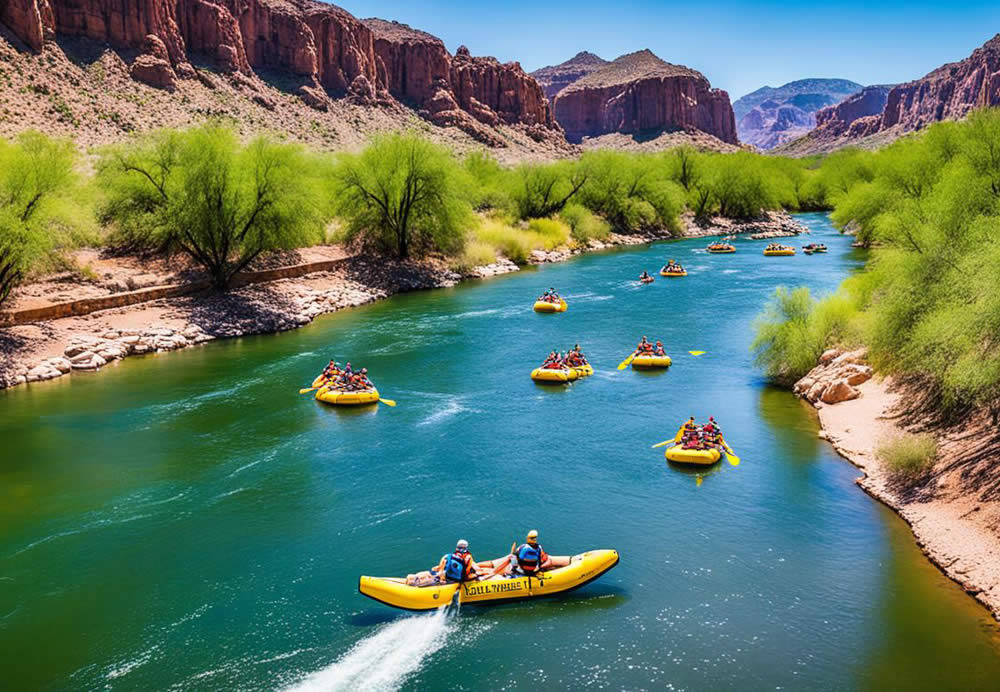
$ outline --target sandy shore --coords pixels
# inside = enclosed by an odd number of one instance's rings
[[[904,432],[899,416],[907,403],[891,380],[874,377],[853,387],[858,397],[831,404],[818,401],[821,436],[832,444],[838,453],[864,472],[857,482],[865,491],[897,512],[911,527],[919,546],[931,561],[1000,619],[1000,502],[984,501],[957,464],[954,434],[944,433],[939,434],[940,453],[934,469],[933,481],[909,485],[897,481],[875,454],[875,449],[881,441]],[[818,381],[837,366],[819,366],[806,377]]]

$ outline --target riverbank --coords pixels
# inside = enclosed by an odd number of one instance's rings
[[[982,479],[967,468],[970,453],[980,453],[975,441],[990,438],[990,421],[976,418],[973,425],[935,430],[940,452],[932,468],[913,483],[896,477],[874,452],[880,442],[908,431],[914,399],[907,387],[891,379],[873,377],[861,351],[842,353],[834,351],[825,353],[820,364],[795,385],[795,392],[818,408],[822,438],[830,442],[839,454],[864,472],[856,483],[870,495],[897,512],[911,528],[920,549],[938,568],[986,607],[1000,621],[1000,505],[983,486]]]
[[[350,257],[338,246],[324,246],[296,252],[295,261],[302,261],[301,251],[310,259],[345,259],[343,268],[234,289],[226,294],[208,293],[167,298],[131,306],[0,329],[0,389],[53,379],[76,372],[94,372],[122,358],[183,349],[217,339],[285,331],[309,324],[316,316],[376,301],[399,292],[452,286],[464,279],[486,278],[519,271],[519,266],[505,258],[458,273],[441,260],[396,262]],[[161,260],[145,267],[130,258],[113,264],[94,253],[89,262],[97,262],[101,278],[95,282],[45,279],[22,288],[16,306],[35,307],[73,298],[104,296],[119,290],[156,285],[191,270],[171,273]],[[532,252],[528,264],[561,262],[583,253],[651,243],[676,237],[669,229],[654,229],[630,235],[611,233],[605,240],[591,240],[584,246]],[[784,212],[770,212],[762,219],[749,222],[717,221],[704,227],[685,222],[681,232],[683,238],[761,232],[761,228],[784,229],[785,235],[808,230]]]

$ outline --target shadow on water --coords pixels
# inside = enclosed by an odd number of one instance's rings
[[[666,464],[671,471],[690,477],[699,488],[705,479],[721,472],[727,463],[724,459],[710,466],[700,466],[681,464],[665,460]]]
[[[771,436],[783,453],[791,459],[815,459],[821,447],[822,442],[818,436],[818,424],[809,404],[791,394],[786,390],[766,384],[760,388],[759,403],[759,413]],[[810,411],[810,415],[803,416],[803,410]]]

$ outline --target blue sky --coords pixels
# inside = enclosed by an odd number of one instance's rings
[[[816,6],[783,2],[681,2],[564,0],[487,2],[472,0],[340,0],[336,2],[361,19],[374,16],[406,23],[442,38],[451,52],[464,43],[474,55],[492,55],[502,60],[519,60],[527,71],[566,60],[580,50],[588,50],[608,59],[647,47],[666,61],[688,65],[704,73],[714,86],[728,90],[733,100],[763,85],[775,86],[803,77],[838,77],[865,84],[899,82],[917,78],[942,64],[961,59],[1000,31],[1000,2],[970,0],[960,3],[914,1],[908,2],[830,0]]]

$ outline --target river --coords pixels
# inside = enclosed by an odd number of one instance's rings
[[[760,242],[739,239],[734,255],[707,255],[702,239],[599,253],[458,288],[408,294],[325,317],[295,332],[214,343],[182,352],[129,359],[96,375],[77,375],[0,394],[0,656],[6,689],[568,689],[992,689],[1000,687],[1000,637],[991,617],[923,558],[904,523],[853,485],[858,472],[817,437],[817,419],[809,406],[763,382],[748,351],[754,318],[775,286],[807,284],[817,293],[829,292],[864,259],[819,213],[800,216],[829,254],[765,259]],[[615,547],[622,563],[600,579],[564,597],[427,615],[396,611],[357,594],[359,574],[396,575],[428,567],[464,537],[480,560],[500,555],[533,527],[551,554]],[[673,434],[682,418],[716,416],[743,463],[698,474],[668,465],[653,444]],[[336,410],[297,394],[331,357],[365,365],[394,407]],[[551,348],[565,349],[579,341],[598,371],[569,387],[537,387],[527,375]],[[658,374],[614,370],[642,334],[662,339],[675,365]],[[653,272],[670,256],[686,264],[691,276],[640,286],[633,280],[643,268]],[[551,285],[566,295],[571,309],[557,316],[532,313],[533,297]]]

